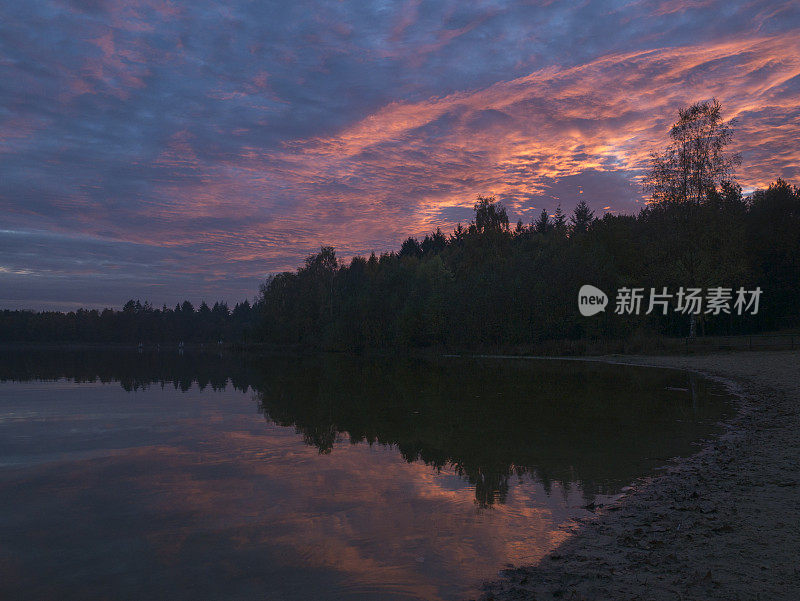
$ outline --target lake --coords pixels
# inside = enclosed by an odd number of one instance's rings
[[[251,357],[203,352],[41,351],[0,352],[0,598],[23,599],[449,600],[475,597],[482,581],[495,578],[507,564],[531,564],[567,538],[574,519],[587,516],[593,505],[607,502],[638,477],[652,474],[672,457],[693,454],[699,441],[717,431],[717,422],[731,412],[730,400],[717,384],[680,371],[578,362],[516,359],[313,357]]]

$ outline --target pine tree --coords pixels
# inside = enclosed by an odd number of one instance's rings
[[[584,200],[581,200],[576,207],[570,220],[570,225],[571,235],[579,235],[585,233],[594,220],[594,213],[588,206]]]
[[[566,216],[563,212],[559,203],[553,216],[553,228],[556,233],[561,236],[566,236],[568,230]]]
[[[533,228],[537,233],[544,234],[548,233],[552,228],[549,216],[546,210],[543,209],[539,217],[533,225]]]

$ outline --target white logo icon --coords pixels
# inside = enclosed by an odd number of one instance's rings
[[[590,285],[584,285],[579,289],[578,302],[578,307],[581,314],[586,317],[592,316],[604,310],[608,303],[608,297],[602,290]]]

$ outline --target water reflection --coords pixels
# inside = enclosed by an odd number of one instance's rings
[[[0,356],[0,506],[0,598],[455,599],[467,594],[479,580],[493,576],[505,563],[533,562],[565,536],[560,526],[597,495],[611,494],[673,455],[687,453],[726,408],[709,384],[676,372],[550,362],[321,358],[240,358],[212,355],[70,353],[41,352]]]
[[[68,378],[76,382],[118,382],[128,392],[155,385],[187,391],[196,382],[200,390],[226,388],[255,391],[261,413],[276,424],[292,427],[322,453],[329,453],[338,437],[345,436],[353,443],[394,445],[407,462],[419,461],[438,469],[448,466],[475,487],[477,503],[484,505],[505,501],[510,478],[531,474],[549,491],[554,481],[566,487],[578,485],[588,504],[596,494],[614,494],[632,480],[667,459],[691,451],[691,443],[708,432],[708,423],[718,420],[724,407],[721,392],[695,375],[672,371],[555,361],[374,358],[368,360],[337,356],[279,358],[233,357],[229,355],[154,353],[140,355],[87,350],[70,353],[40,351],[3,356],[0,381]]]
[[[351,441],[394,445],[408,462],[421,461],[436,468],[450,466],[474,487],[479,505],[505,501],[510,478],[530,474],[549,491],[554,481],[565,487],[577,484],[588,503],[597,494],[613,494],[639,475],[668,458],[689,451],[691,443],[708,430],[708,421],[719,417],[720,404],[709,400],[708,384],[694,376],[672,371],[555,361],[463,360],[426,361],[398,360],[358,362],[332,358],[326,361],[304,361],[284,366],[258,385],[261,411],[277,424],[295,427],[306,443],[328,453],[336,437],[345,433]]]

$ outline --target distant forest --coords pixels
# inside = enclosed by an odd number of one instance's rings
[[[491,198],[478,198],[473,222],[446,235],[438,230],[420,240],[408,238],[397,252],[354,258],[344,266],[331,247],[324,247],[296,271],[278,274],[266,280],[255,303],[238,303],[231,311],[223,302],[196,308],[188,301],[172,309],[129,300],[122,310],[82,310],[70,312],[1,311],[0,341],[125,343],[260,342],[334,350],[439,345],[463,348],[529,344],[553,339],[616,338],[640,334],[689,335],[689,318],[684,314],[614,315],[613,294],[621,286],[676,289],[681,286],[763,288],[758,315],[699,315],[698,334],[751,333],[798,325],[800,302],[800,190],[780,180],[744,199],[739,186],[727,185],[697,204],[650,204],[635,215],[606,214],[598,220],[582,201],[568,217],[557,209],[553,218],[544,211],[534,223],[510,226],[505,208]],[[596,285],[611,296],[606,312],[583,318],[577,311],[577,293],[582,284]]]
[[[255,313],[249,301],[237,303],[232,310],[223,302],[217,302],[211,308],[203,301],[197,309],[189,300],[177,305],[173,309],[166,306],[155,308],[147,302],[129,300],[121,311],[107,308],[101,311],[84,309],[68,312],[46,311],[42,312],[5,310],[0,313],[0,342],[62,343],[85,343],[166,344],[246,341],[248,332],[252,330]]]
[[[800,313],[800,189],[781,180],[746,197],[732,175],[739,158],[724,151],[733,136],[733,122],[723,122],[719,103],[714,99],[681,109],[664,151],[654,154],[644,183],[651,199],[636,216],[606,213],[598,219],[583,200],[568,216],[559,207],[552,216],[544,210],[533,223],[510,225],[506,208],[493,197],[478,196],[473,221],[446,234],[438,229],[420,240],[410,236],[397,251],[340,261],[332,247],[323,247],[296,271],[273,275],[265,281],[254,304],[240,303],[231,311],[223,304],[156,309],[130,300],[121,311],[44,312],[4,311],[0,314],[0,341],[127,342],[258,342],[331,350],[438,346],[456,348],[510,347],[564,339],[611,339],[658,335],[674,336],[749,333],[797,327]],[[729,313],[689,315],[673,310],[663,314],[616,315],[614,309],[615,292],[622,287],[664,289],[725,287],[763,290],[757,315]],[[610,305],[599,315],[584,318],[577,310],[578,289],[588,283],[608,293]]]

